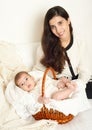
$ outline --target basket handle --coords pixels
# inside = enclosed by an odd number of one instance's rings
[[[45,90],[45,85],[46,75],[50,69],[53,75],[54,79],[56,79],[56,77],[54,69],[51,67],[49,67],[47,68],[46,69],[43,76],[42,83],[42,98],[44,96]]]

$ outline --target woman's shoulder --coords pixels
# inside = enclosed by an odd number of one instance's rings
[[[73,33],[74,35],[74,44],[78,46],[78,48],[82,48],[82,49],[87,47],[88,45],[87,40],[84,35],[85,34],[83,34],[78,30],[75,31],[75,29]]]

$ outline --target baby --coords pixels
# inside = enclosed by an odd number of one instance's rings
[[[57,91],[51,94],[51,99],[60,100],[62,100],[68,98],[72,93],[73,92],[75,91],[76,87],[76,83],[72,81],[71,81],[68,79],[64,77],[60,78],[62,79],[56,80],[51,79],[53,83],[54,80],[53,87],[57,87]],[[22,72],[17,73],[15,77],[15,82],[16,86],[17,86],[24,90],[25,91],[29,92],[33,90],[37,84],[37,81],[36,83],[35,78],[28,73],[24,71],[20,71]],[[38,101],[41,103],[45,103],[43,104],[49,103],[50,99],[49,97],[43,96],[45,97],[40,96],[38,99]]]

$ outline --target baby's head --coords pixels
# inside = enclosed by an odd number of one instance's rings
[[[20,71],[22,72],[17,73],[15,77],[15,82],[16,86],[20,87],[21,88],[25,91],[29,91],[28,92],[32,90],[34,88],[35,84],[34,78],[25,71]]]

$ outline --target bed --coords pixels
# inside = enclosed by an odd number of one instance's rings
[[[16,73],[22,70],[30,71],[35,63],[36,55],[35,55],[37,47],[39,46],[40,42],[17,44],[1,41],[0,44],[0,130],[46,130],[44,129],[53,130],[74,130],[91,130],[92,128],[92,108],[90,108],[90,109],[80,113],[71,121],[69,123],[63,124],[62,125],[57,123],[56,121],[46,120],[35,121],[34,119],[32,120],[24,120],[19,117],[16,113],[14,109],[7,101],[5,97],[5,90],[9,81],[11,81],[13,77],[14,77]],[[92,99],[88,99],[91,105],[92,107]]]

